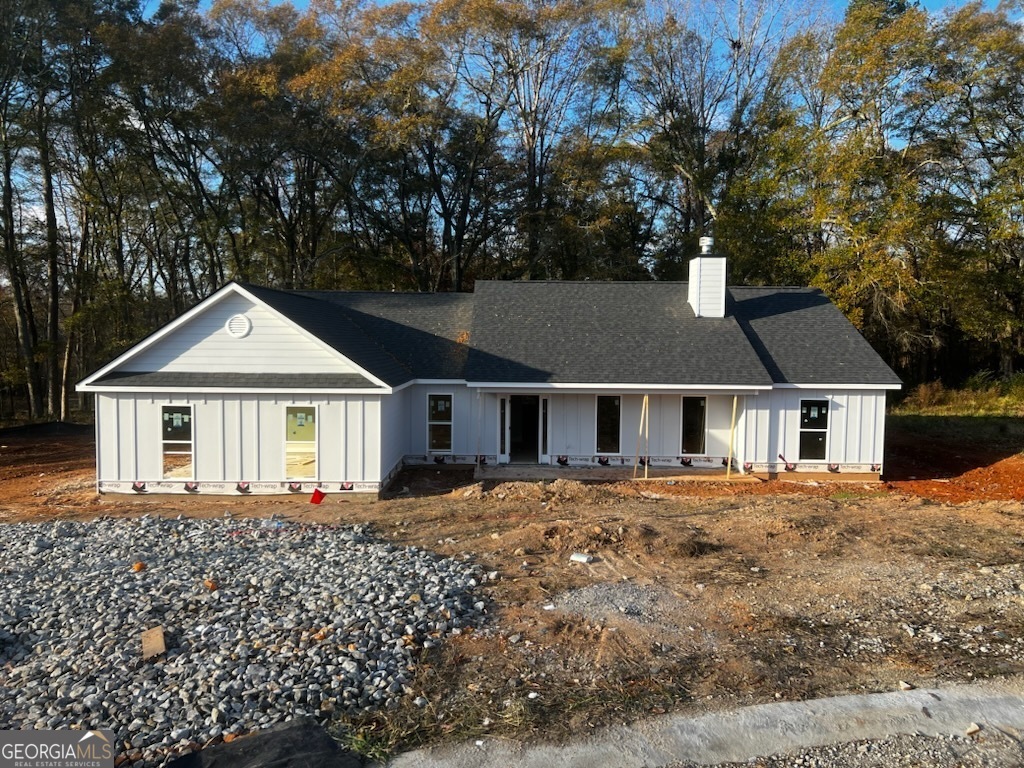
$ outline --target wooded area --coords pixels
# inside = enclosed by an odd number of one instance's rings
[[[956,380],[981,369],[1011,376],[1024,353],[1024,41],[1017,8],[972,5],[935,15],[899,0],[856,0],[838,21],[783,0],[432,0],[378,4],[356,0],[313,0],[305,10],[247,0],[219,0],[206,12],[188,0],[167,0],[149,16],[137,0],[0,0],[0,233],[0,411],[66,417],[74,381],[231,279],[279,287],[446,291],[469,290],[476,279],[683,279],[700,235],[714,233],[718,249],[730,258],[730,283],[815,285],[827,292],[907,381]]]

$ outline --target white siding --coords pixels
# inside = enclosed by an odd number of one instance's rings
[[[409,413],[410,387],[385,397],[381,398],[381,460],[382,472],[385,476],[400,463],[409,450]]]
[[[477,419],[483,419],[480,434],[480,454],[484,455],[497,456],[499,452],[499,409],[498,396],[494,394],[482,394],[478,402],[475,393],[472,397],[474,401],[474,406],[478,415]]]
[[[549,438],[551,455],[586,456],[596,454],[596,396],[581,394],[552,394],[550,406],[552,426]]]
[[[706,440],[706,454],[713,456],[728,456],[729,452],[733,397],[729,396],[708,396],[707,401],[707,418],[708,426]],[[737,419],[739,416],[739,403],[737,403]]]
[[[461,384],[422,384],[409,387],[405,390],[408,401],[408,430],[407,455],[427,456],[427,394],[451,394],[453,410],[452,427],[452,456],[476,458],[478,442],[477,424],[479,407],[476,392]],[[488,452],[481,447],[480,453]]]
[[[356,368],[337,353],[318,342],[311,340],[263,306],[256,305],[238,294],[231,294],[207,309],[151,347],[125,363],[121,370],[134,371],[239,372],[248,373],[356,373]],[[250,318],[253,327],[247,336],[240,339],[232,337],[225,329],[225,322],[237,313]]]
[[[377,395],[357,396],[214,395],[202,396],[162,393],[141,395],[97,393],[98,481],[158,481],[162,479],[161,406],[171,404],[191,404],[195,423],[194,448],[195,481],[203,482],[286,482],[284,453],[285,431],[285,408],[290,405],[309,405],[317,408],[317,480],[325,482],[378,482],[381,478],[381,396]]]
[[[650,455],[659,456],[678,456],[682,446],[681,434],[682,420],[681,410],[682,406],[682,400],[680,396],[672,395],[660,395],[650,397]]]
[[[822,469],[828,464],[854,466],[864,471],[871,465],[882,465],[886,391],[875,390],[776,389],[761,395],[747,397],[745,460],[758,465],[775,465],[772,471],[781,467],[780,453],[791,463]],[[829,400],[828,434],[826,460],[813,462],[799,460],[800,418],[800,404],[801,400]]]
[[[557,394],[551,396],[551,414],[552,426],[550,436],[551,454],[580,457],[596,455],[596,394]],[[639,454],[662,457],[677,457],[681,454],[682,400],[681,395],[650,395],[649,400],[649,414],[646,439],[641,441]],[[732,396],[706,396],[707,412],[706,454],[710,456],[728,456],[730,428],[732,414]],[[621,393],[620,455],[632,457],[636,454],[643,406],[643,395]],[[741,438],[739,427],[743,404],[740,398],[737,411],[737,444]]]
[[[689,263],[688,301],[695,314],[700,317],[724,317],[726,281],[726,258],[712,256],[710,257],[695,257]]]

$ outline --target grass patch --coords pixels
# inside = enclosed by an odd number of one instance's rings
[[[955,389],[945,388],[941,382],[932,382],[921,384],[914,388],[903,401],[892,409],[891,414],[898,416],[917,416],[1024,417],[1024,374],[1018,374],[1007,379],[998,379],[988,372],[982,372],[971,377],[963,388]]]
[[[570,737],[581,730],[672,709],[689,700],[687,684],[695,674],[692,660],[665,664],[656,676],[647,667],[624,674],[622,670],[609,670],[609,677],[585,681],[548,678],[528,680],[512,688],[505,683],[509,668],[477,669],[467,674],[466,660],[451,644],[431,654],[431,660],[419,666],[411,687],[417,692],[406,696],[397,708],[354,717],[340,716],[328,729],[343,746],[366,759],[383,762],[398,753],[432,744],[462,742],[487,737],[560,739]],[[418,694],[430,702],[421,707],[413,701]]]
[[[840,502],[876,498],[883,498],[889,495],[889,492],[885,490],[845,490],[836,492],[827,497],[831,500]]]

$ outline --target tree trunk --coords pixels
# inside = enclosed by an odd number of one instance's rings
[[[34,354],[35,336],[32,318],[30,299],[20,262],[16,237],[12,172],[13,159],[9,148],[5,143],[3,150],[2,214],[3,218],[3,251],[8,270],[13,298],[17,338],[26,376],[29,412],[29,418],[34,419],[42,417],[42,400]]]
[[[60,295],[58,261],[60,247],[54,197],[52,164],[51,163],[45,98],[42,97],[37,107],[37,131],[39,163],[42,180],[46,228],[47,322],[47,339],[45,365],[47,388],[46,408],[49,415],[54,416],[62,410],[60,406],[61,378],[59,371],[59,353],[60,331],[59,301]]]

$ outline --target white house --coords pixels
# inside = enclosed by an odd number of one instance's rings
[[[726,259],[705,252],[691,260],[690,282],[477,282],[474,294],[423,294],[325,291],[282,291],[231,283],[79,383],[78,389],[95,395],[98,490],[105,492],[218,493],[274,493],[327,491],[380,491],[404,463],[501,463],[632,466],[637,452],[653,467],[705,468],[729,465],[743,473],[816,472],[878,476],[882,472],[886,391],[901,387],[897,377],[823,293],[805,288],[726,288]]]

